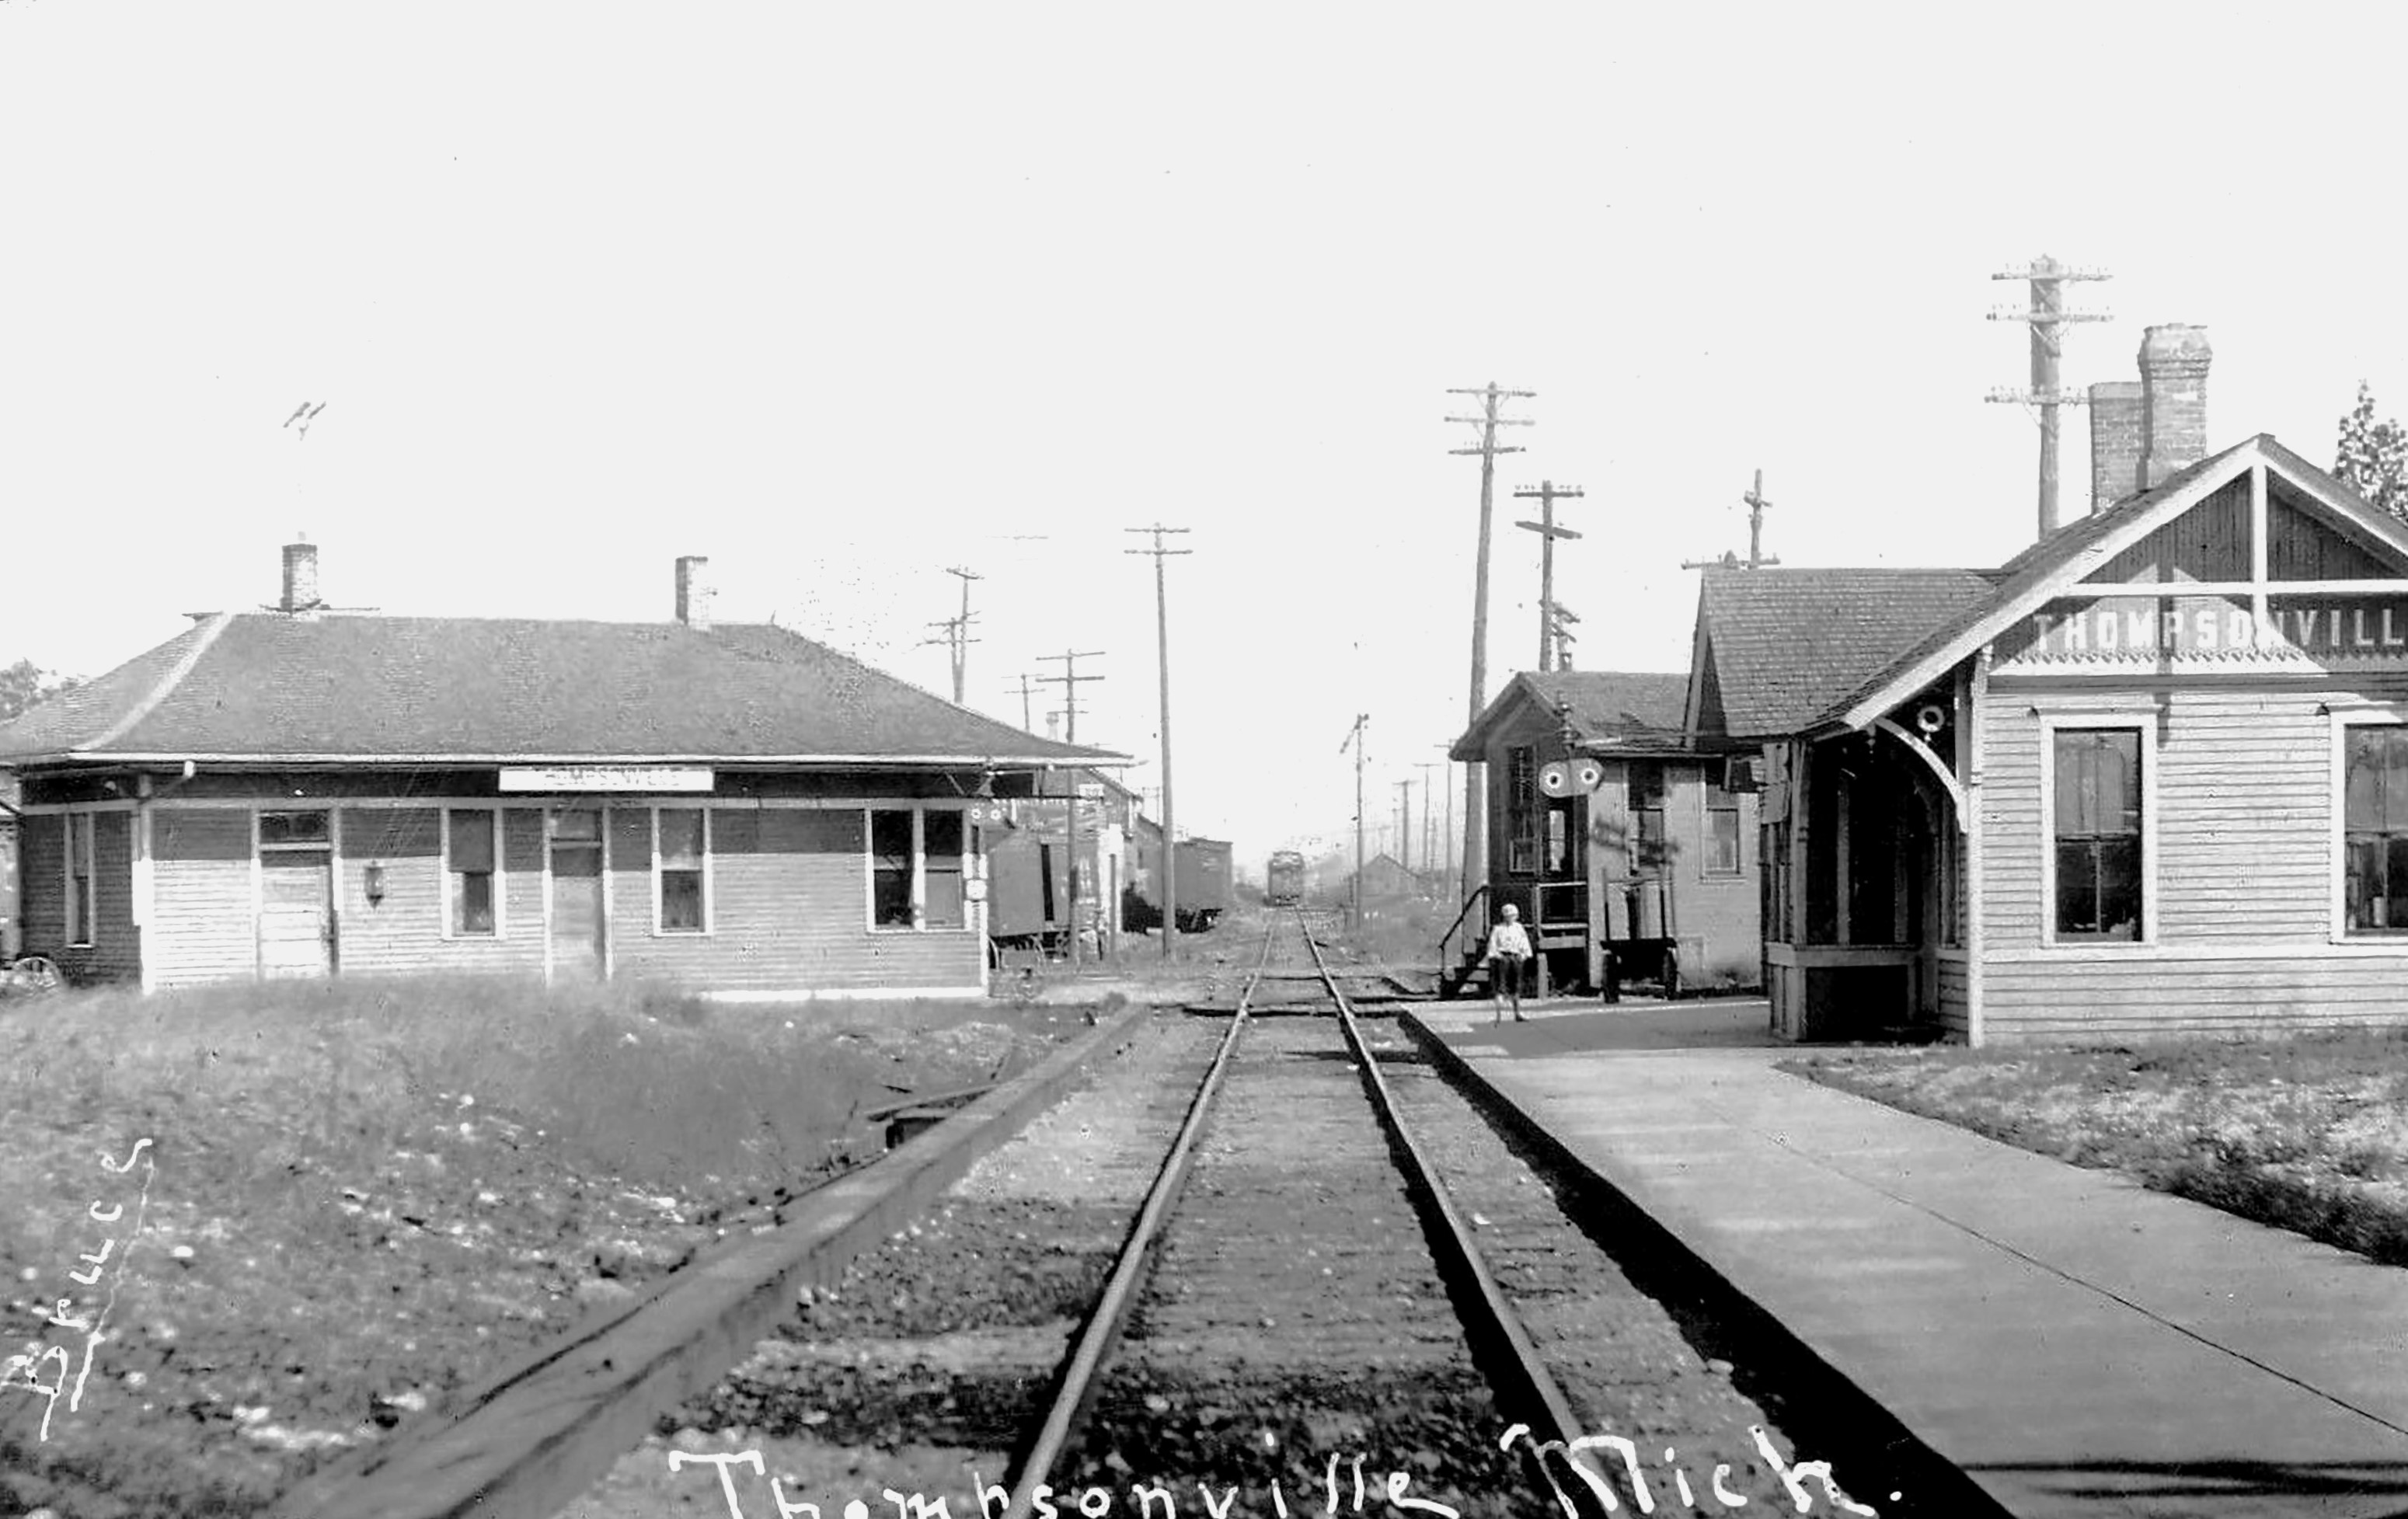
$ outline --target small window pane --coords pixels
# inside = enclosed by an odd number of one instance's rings
[[[2384,816],[2379,826],[2387,832],[2408,830],[2408,732],[2397,727],[2381,729],[2379,747],[2384,755],[2384,777],[2383,781]]]
[[[697,809],[661,809],[658,813],[660,860],[663,867],[699,869],[703,861],[705,838],[704,812]]]
[[[330,839],[330,813],[322,810],[305,811],[270,811],[260,814],[260,840],[264,844],[327,843]]]
[[[913,924],[911,891],[913,868],[912,853],[913,813],[907,810],[878,810],[871,812],[870,845],[872,860],[872,923],[882,927],[908,927]]]
[[[453,918],[456,933],[463,935],[492,935],[494,930],[493,886],[494,879],[490,872],[467,873],[455,870],[452,876]]]
[[[2379,734],[2363,726],[2346,730],[2345,767],[2345,826],[2350,830],[2370,831],[2386,828],[2384,750],[2376,741]]]
[[[1712,853],[1709,868],[1715,874],[1738,874],[1741,869],[1741,848],[1740,817],[1736,809],[1716,808],[1709,814],[1713,824]]]
[[[925,814],[924,823],[924,851],[932,866],[948,858],[957,861],[964,848],[964,820],[962,812],[951,810],[931,810]]]
[[[554,813],[552,823],[552,837],[555,840],[573,842],[598,842],[601,838],[601,813],[599,809],[566,809]]]
[[[700,932],[704,929],[703,876],[699,869],[663,869],[661,877],[661,925],[664,932]]]
[[[450,867],[456,871],[489,872],[494,868],[494,838],[493,813],[485,810],[455,810],[450,813]]]

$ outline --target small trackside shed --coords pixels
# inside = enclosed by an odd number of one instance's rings
[[[1969,1041],[2122,1039],[2165,1033],[2257,1033],[2323,1025],[2408,1022],[2408,528],[2264,434],[2205,454],[2206,339],[2198,328],[2154,327],[2142,347],[2143,381],[2092,387],[2094,507],[1996,570],[1919,572],[1856,587],[1861,621],[1809,620],[1794,648],[1779,652],[1729,571],[1707,574],[1692,697],[1701,731],[1760,739],[1765,760],[1766,950],[1774,1027],[1797,1038],[1856,1037],[1910,1025]],[[1826,580],[1864,571],[1756,571]]]
[[[284,593],[276,609],[217,614],[107,675],[0,726],[0,763],[22,779],[22,947],[55,959],[73,979],[135,981],[145,988],[260,978],[490,971],[548,978],[655,978],[713,996],[757,998],[979,993],[985,986],[983,842],[1010,798],[1031,795],[1047,770],[1117,757],[1036,738],[949,703],[774,625],[712,623],[701,559],[678,562],[678,620],[655,623],[369,616],[325,609],[316,596],[316,550],[286,549]]]
[[[1617,974],[1656,978],[1673,967],[1687,983],[1756,981],[1759,963],[1755,795],[1727,790],[1727,756],[1682,726],[1688,677],[1678,673],[1519,672],[1454,746],[1450,757],[1486,767],[1487,881],[1441,953],[1477,953],[1488,923],[1510,902],[1532,930],[1549,982],[1605,985],[1609,953],[1618,957]],[[1447,963],[1451,979],[1468,967]]]

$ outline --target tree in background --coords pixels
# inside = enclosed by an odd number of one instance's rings
[[[2355,408],[2342,419],[2334,474],[2369,502],[2399,519],[2408,520],[2408,435],[2395,420],[2376,420],[2370,386],[2361,380]]]
[[[0,722],[9,721],[31,708],[74,688],[79,682],[71,678],[42,670],[28,659],[20,659],[14,664],[0,667]]]

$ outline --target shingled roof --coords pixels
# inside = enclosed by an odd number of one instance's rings
[[[1703,571],[1698,638],[1701,700],[1696,721],[1700,732],[1736,737],[1768,737],[1796,732],[1968,609],[1984,602],[1995,588],[1991,576],[1971,569],[1742,567],[1710,566]]]
[[[291,763],[625,761],[1051,765],[1110,762],[1123,756],[1038,738],[955,705],[793,632],[768,625],[721,623],[705,632],[682,624],[268,613],[222,613],[102,677],[0,725],[0,763],[194,758]]]
[[[1683,709],[1688,677],[1679,673],[1588,671],[1525,672],[1518,673],[1449,751],[1452,759],[1480,761],[1491,732],[1515,709],[1526,702],[1552,713],[1560,703],[1570,703],[1571,724],[1583,742],[1656,738],[1674,748],[1683,745]]]

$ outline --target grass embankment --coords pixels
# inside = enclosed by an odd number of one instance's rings
[[[1942,1049],[1829,1053],[1787,1064],[1813,1079],[2078,1165],[2124,1171],[2145,1184],[2393,1264],[2408,1266],[2408,1033],[2360,1031],[2256,1041],[2198,1040],[2125,1048],[2056,1051]]]
[[[253,1512],[308,1464],[369,1440],[595,1309],[622,1301],[724,1233],[763,1223],[782,1197],[879,1146],[862,1112],[902,1097],[1013,1074],[1087,1025],[1076,1010],[935,1002],[736,1010],[624,986],[559,993],[511,982],[420,982],[227,988],[146,997],[105,991],[0,1005],[0,1359],[56,1343],[83,1364],[86,1336],[40,1322],[64,1297],[81,1318],[108,1306],[80,1403],[0,1386],[0,1512],[51,1505],[63,1517]],[[70,1279],[108,1238],[118,1240],[90,1286]],[[143,1137],[151,1168],[112,1173]],[[32,1373],[45,1386],[59,1379],[55,1359]]]

